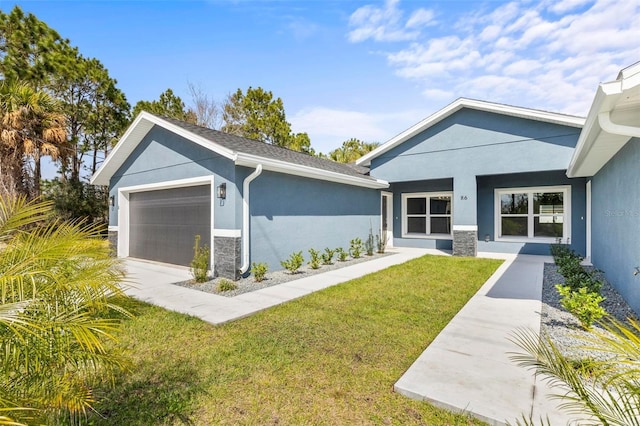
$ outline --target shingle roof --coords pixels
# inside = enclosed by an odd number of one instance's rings
[[[183,121],[168,117],[162,116],[162,119],[210,141],[232,151],[266,158],[314,168],[356,177],[373,179],[368,176],[369,169],[364,167],[353,164],[345,164],[319,158],[311,155],[258,141],[188,123]]]

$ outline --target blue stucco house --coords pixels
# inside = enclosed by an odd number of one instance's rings
[[[92,178],[92,184],[109,185],[109,235],[119,257],[132,257],[187,266],[192,259],[195,234],[211,248],[211,264],[216,275],[235,279],[249,270],[251,262],[266,262],[271,269],[282,269],[279,262],[295,251],[349,246],[349,240],[356,237],[365,238],[371,229],[375,232],[380,221],[380,189],[388,187],[387,183],[368,176],[366,169],[353,165],[340,164],[301,153],[190,124],[173,119],[142,112],[133,122],[102,166]]]
[[[548,254],[550,243],[564,242],[602,270],[636,311],[640,310],[640,63],[624,69],[614,82],[600,84],[587,118],[462,98],[406,130],[349,166],[144,112],[136,118],[92,180],[94,184],[110,186],[110,235],[119,255],[187,265],[193,256],[193,238],[197,233],[212,249],[211,265],[217,275],[235,278],[247,272],[251,261],[266,262],[271,269],[280,269],[280,261],[295,251],[348,245],[349,239],[381,233],[391,246],[418,247],[451,250],[454,255],[475,256],[479,252]]]

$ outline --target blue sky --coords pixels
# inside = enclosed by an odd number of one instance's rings
[[[194,83],[219,102],[238,88],[261,86],[283,99],[287,116],[295,132],[308,132],[315,149],[326,153],[352,136],[371,142],[383,142],[461,96],[585,116],[599,82],[613,80],[620,69],[640,60],[640,3],[636,0],[477,1],[355,0],[272,0],[142,1],[0,1],[0,8],[7,12],[16,4],[40,18],[79,48],[82,54],[101,60],[133,106],[139,100],[153,100],[170,87],[189,104],[188,82]]]

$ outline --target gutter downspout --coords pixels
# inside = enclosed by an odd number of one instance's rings
[[[250,226],[249,195],[249,189],[250,183],[262,173],[262,164],[258,164],[255,170],[248,176],[247,176],[243,182],[243,212],[242,235],[241,233],[242,241],[242,264],[240,268],[240,275],[244,274],[249,268],[249,253],[250,241],[249,230]]]

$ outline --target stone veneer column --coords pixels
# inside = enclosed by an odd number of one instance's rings
[[[214,258],[215,272],[216,276],[222,277],[234,280],[238,280],[240,277],[239,271],[240,267],[241,253],[241,237],[228,237],[214,236]]]
[[[107,235],[110,251],[111,256],[115,257],[117,256],[118,236],[118,231],[115,231],[109,230]]]
[[[453,256],[466,256],[473,257],[477,256],[477,227],[473,226],[453,226]]]

